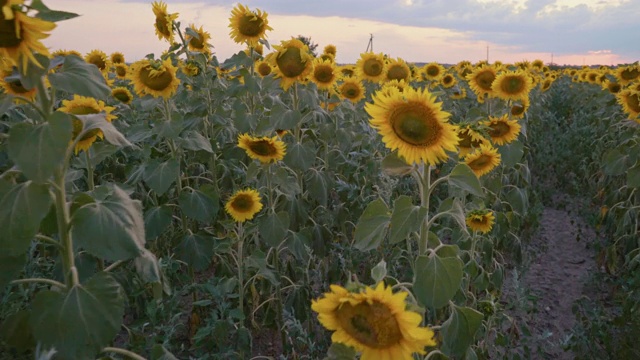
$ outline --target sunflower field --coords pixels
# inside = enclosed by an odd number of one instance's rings
[[[336,64],[333,44],[316,57],[299,37],[271,45],[267,39],[271,26],[266,12],[237,4],[229,18],[230,35],[240,50],[225,61],[214,56],[210,34],[197,24],[184,25],[162,0],[152,3],[149,15],[159,40],[168,42],[166,52],[129,63],[119,51],[109,55],[98,49],[84,55],[72,50],[49,50],[40,42],[55,30],[55,23],[78,15],[48,8],[41,0],[2,0],[0,31],[0,359],[464,359],[527,358],[531,351],[520,347],[528,329],[508,314],[509,303],[503,301],[503,287],[510,272],[521,265],[526,246],[534,241],[541,205],[558,190],[590,201],[584,211],[604,239],[598,245],[598,285],[611,294],[607,304],[584,298],[574,306],[577,322],[570,349],[584,358],[633,358],[640,327],[640,272],[640,67],[637,63],[614,67],[548,67],[541,60],[504,63],[413,64],[381,53],[365,52],[355,64]]]

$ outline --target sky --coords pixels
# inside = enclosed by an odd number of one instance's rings
[[[272,45],[299,35],[310,37],[320,51],[327,44],[337,46],[337,63],[355,63],[373,35],[373,51],[411,62],[435,62],[453,64],[463,60],[476,61],[488,59],[492,62],[498,60],[510,63],[518,61],[540,59],[547,63],[582,65],[631,63],[640,60],[640,0],[246,0],[240,4],[267,12],[269,24],[274,30],[267,33],[267,39]],[[62,49],[76,50],[84,54],[98,48],[108,54],[116,51],[124,53],[127,61],[135,61],[150,53],[158,55],[168,48],[168,43],[157,38],[154,31],[155,16],[152,11],[152,1],[130,0],[43,0],[50,9],[79,13],[80,17],[60,22],[43,43],[52,50]],[[216,0],[165,0],[169,13],[178,13],[182,29],[192,24],[210,33],[215,55],[222,61],[245,48],[229,38],[229,17],[236,2]]]

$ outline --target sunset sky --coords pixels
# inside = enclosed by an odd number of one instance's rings
[[[414,62],[456,63],[462,60],[476,61],[486,59],[488,45],[490,61],[512,62],[539,59],[560,64],[601,64],[610,65],[640,61],[640,0],[352,0],[249,0],[241,3],[253,9],[259,9],[268,13],[269,25],[275,29],[267,34],[272,45],[299,35],[309,36],[322,49],[327,44],[336,44],[338,63],[354,63],[365,50],[371,33],[373,37],[373,50]],[[52,9],[79,13],[80,17],[61,22],[44,43],[52,50],[61,49],[76,50],[84,54],[94,49],[100,49],[108,54],[115,51],[123,52],[129,62],[151,53],[158,55],[168,47],[168,43],[159,40],[154,32],[154,18],[150,1],[124,0],[44,0],[45,4]],[[210,33],[216,56],[222,61],[244,48],[229,39],[229,17],[235,2],[221,1],[167,0],[168,12],[178,14],[182,29],[192,23]]]

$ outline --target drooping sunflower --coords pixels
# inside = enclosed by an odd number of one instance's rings
[[[301,81],[309,75],[313,69],[313,58],[309,53],[308,46],[298,39],[293,38],[290,40],[281,42],[281,45],[273,45],[277,52],[274,59],[276,66],[275,68],[277,77],[281,79],[281,87],[286,90],[297,81]]]
[[[130,104],[134,98],[131,92],[125,87],[117,87],[112,89],[111,95],[116,99],[125,104]]]
[[[361,360],[376,360],[381,359],[408,360],[413,359],[413,353],[425,354],[425,348],[435,346],[434,332],[426,327],[419,327],[422,319],[418,313],[406,309],[406,302],[407,292],[400,292],[393,294],[392,289],[381,282],[374,288],[368,287],[358,293],[352,293],[339,285],[330,285],[331,292],[325,293],[323,297],[312,301],[312,310],[318,313],[318,319],[325,328],[333,332],[332,337],[333,342],[351,346],[361,353]]]
[[[236,7],[234,7],[231,14],[229,28],[231,28],[230,37],[237,43],[246,43],[250,46],[256,46],[259,42],[260,39],[265,39],[267,31],[273,30],[268,24],[267,13],[257,9],[253,12],[247,7],[239,3]]]
[[[247,154],[250,158],[258,160],[262,163],[269,163],[278,161],[283,159],[286,153],[286,144],[280,140],[275,136],[270,138],[268,137],[254,137],[247,134],[243,134],[238,137],[238,146],[246,151]]]
[[[103,73],[109,70],[111,66],[111,62],[107,56],[102,50],[95,49],[90,52],[86,54],[84,58],[87,63],[95,65]]]
[[[495,79],[497,75],[496,70],[490,66],[484,65],[477,68],[470,74],[466,76],[470,88],[478,97],[487,95],[492,97],[493,93],[492,84]]]
[[[501,163],[501,155],[497,152],[498,151],[489,144],[481,144],[474,152],[470,153],[465,157],[464,161],[472,170],[477,177],[480,177],[490,172]]]
[[[636,65],[632,65],[628,66],[622,66],[617,68],[615,75],[618,80],[622,85],[626,85],[640,78],[640,66]]]
[[[338,77],[338,71],[335,64],[333,62],[320,58],[316,58],[314,62],[313,70],[311,74],[311,79],[317,86],[319,90],[327,90],[331,89],[334,85]]]
[[[356,63],[355,67],[357,76],[361,79],[366,80],[373,82],[380,82],[385,78],[387,67],[384,57],[383,53],[375,54],[370,52],[360,53],[360,57]]]
[[[405,61],[400,58],[395,59],[388,59],[388,62],[386,70],[386,80],[390,81],[395,79],[396,80],[404,80],[408,83],[411,79],[411,71],[409,67]]]
[[[144,59],[136,62],[130,68],[129,77],[133,83],[135,92],[140,96],[149,94],[155,97],[162,97],[166,99],[172,96],[176,91],[181,81],[176,76],[177,68],[173,66],[170,58],[163,60],[154,60]]]
[[[481,210],[475,210],[470,212],[466,217],[466,224],[471,230],[476,231],[482,233],[488,233],[492,229],[495,219],[493,211],[486,209]]]
[[[9,59],[15,65],[20,67],[24,73],[29,62],[35,63],[38,67],[42,67],[34,56],[33,51],[49,57],[49,50],[39,41],[50,36],[44,32],[52,31],[56,26],[53,22],[45,21],[40,19],[27,16],[23,7],[23,0],[3,0],[0,4],[1,5],[0,18],[0,56]]]
[[[640,91],[630,90],[632,89],[626,89],[617,94],[617,99],[618,103],[622,106],[624,111],[629,115],[629,119],[634,120],[640,123],[640,119],[638,119],[640,112]]]
[[[459,151],[459,157],[464,158],[468,154],[474,151],[482,145],[490,144],[489,140],[484,137],[481,133],[472,127],[468,125],[458,128],[457,134],[459,141],[458,145]]]
[[[456,78],[451,74],[445,74],[440,80],[440,84],[445,88],[449,88],[454,86],[457,82]]]
[[[76,115],[81,115],[98,114],[105,111],[107,121],[111,122],[116,116],[111,114],[115,107],[106,106],[104,102],[90,97],[86,97],[75,94],[71,100],[63,100],[62,104],[63,105],[56,110],[66,113]],[[86,133],[77,143],[75,147],[75,153],[77,154],[80,150],[87,151],[97,138],[103,139],[103,132],[99,129],[93,129]],[[73,143],[83,130],[83,124],[81,120],[73,118],[73,123],[72,141]]]
[[[183,73],[188,76],[192,77],[197,76],[200,72],[201,70],[199,65],[196,61],[192,60],[188,60],[180,64],[180,68]]]
[[[22,97],[31,100],[29,101],[34,101],[37,93],[37,88],[35,87],[28,89],[24,85],[19,78],[11,77],[0,76],[0,88],[3,89],[4,93]],[[11,75],[10,71],[8,75]]]
[[[173,23],[178,17],[178,13],[169,14],[167,10],[167,5],[162,1],[154,1],[152,4],[152,9],[155,16],[156,17],[154,25],[156,34],[159,40],[166,39],[171,45],[174,41]]]
[[[457,126],[449,123],[450,114],[442,110],[442,102],[436,102],[435,96],[423,89],[413,89],[409,87],[403,92],[391,89],[389,93],[375,93],[374,102],[365,104],[365,110],[371,118],[370,123],[380,134],[387,148],[394,150],[410,164],[423,162],[430,165],[438,164],[448,158],[446,151],[455,151],[458,143]]]
[[[257,191],[253,189],[237,190],[225,204],[225,210],[236,222],[243,222],[247,220],[251,220],[262,208],[261,197]]]
[[[268,76],[268,75],[272,73],[274,69],[273,68],[270,62],[262,60],[256,62],[255,67],[256,70],[258,74],[262,77]]]
[[[543,61],[539,59],[535,59],[535,60],[531,62],[531,67],[539,71],[542,71],[544,66],[544,62]]]
[[[467,93],[465,88],[456,88],[451,92],[450,97],[452,99],[457,100],[464,99],[467,97]]]
[[[125,64],[125,58],[123,53],[119,52],[112,52],[110,56],[110,60],[112,64]]]
[[[521,127],[517,120],[510,120],[506,114],[500,117],[489,117],[489,119],[483,123],[490,128],[488,132],[492,142],[497,145],[504,145],[512,142],[518,137]]]
[[[324,53],[319,56],[320,59],[329,61],[333,63],[335,63],[335,56],[331,54],[325,53]]]
[[[422,71],[422,75],[425,80],[432,81],[437,81],[445,74],[445,67],[438,63],[434,62],[427,64],[423,67]]]
[[[188,27],[199,36],[193,36],[187,33],[185,40],[187,43],[190,51],[199,52],[205,54],[209,54],[211,50],[208,42],[211,38],[209,32],[203,30],[201,25],[198,29],[193,23]]]
[[[615,94],[619,93],[622,89],[622,88],[621,84],[615,81],[607,81],[602,85],[603,87],[603,89],[605,89],[610,92],[610,93]]]
[[[545,79],[542,83],[541,81],[540,88],[541,92],[545,92],[548,91],[553,83],[553,80],[551,79]]]
[[[530,103],[528,98],[524,98],[526,99],[523,99],[518,102],[512,104],[510,111],[512,118],[517,119],[523,118],[525,114],[529,107]]]
[[[523,70],[518,70],[516,71],[510,71],[504,72],[496,76],[496,77],[492,84],[492,88],[496,96],[504,100],[519,100],[528,97],[528,95],[533,86],[531,78]]]
[[[335,59],[336,53],[337,55],[337,50],[336,46],[332,44],[329,44],[324,47],[323,53],[327,54],[331,54]]]
[[[340,97],[348,100],[354,103],[356,103],[365,98],[365,89],[361,81],[355,78],[345,78],[338,88],[338,92]]]

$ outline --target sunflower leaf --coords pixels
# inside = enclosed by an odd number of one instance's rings
[[[207,268],[211,262],[214,252],[214,242],[213,237],[196,234],[188,234],[183,239],[176,249],[176,256],[181,260],[185,262],[196,271],[201,271]]]
[[[410,234],[410,233],[418,230],[427,213],[427,209],[420,206],[414,206],[410,197],[403,195],[395,200],[393,212],[391,217],[390,228],[390,243],[393,244],[405,240]]]
[[[413,166],[407,164],[403,159],[399,157],[397,152],[393,152],[388,155],[382,160],[382,169],[387,175],[398,176],[402,176],[410,174],[413,168]]]
[[[471,344],[475,342],[474,338],[477,331],[481,326],[483,318],[483,314],[469,307],[460,307],[453,304],[451,315],[442,325],[441,331],[443,338],[443,343],[441,349],[446,355],[458,357],[464,355]]]
[[[26,263],[26,258],[25,254],[20,254],[22,255],[10,256],[0,255],[0,294],[2,294],[5,286],[19,273]]]
[[[31,8],[38,11],[36,15],[37,18],[47,21],[54,22],[71,19],[80,16],[77,14],[64,11],[51,10],[40,0],[33,0],[30,5]]]
[[[419,302],[423,305],[433,309],[438,309],[448,304],[458,290],[463,280],[463,262],[457,257],[442,257],[434,255],[432,256],[419,256],[416,261],[415,266],[414,293]]]
[[[457,164],[454,168],[449,175],[448,181],[450,185],[453,185],[466,191],[472,194],[480,197],[484,196],[479,180],[468,165],[464,164]]]
[[[172,159],[161,163],[159,161],[155,160],[150,161],[145,168],[144,173],[144,180],[150,188],[154,190],[159,196],[166,192],[174,181],[176,181],[180,173],[180,165],[177,159]]]
[[[501,162],[503,166],[508,167],[512,167],[520,162],[524,154],[524,144],[520,141],[516,140],[509,144],[498,147],[498,151],[501,156]]]
[[[161,235],[172,222],[172,209],[167,205],[162,205],[147,209],[144,215],[144,219],[146,238],[149,239],[153,239]]]
[[[178,139],[182,147],[188,150],[195,151],[203,150],[210,153],[214,153],[213,152],[210,141],[198,132],[192,130],[188,130]]]
[[[32,331],[28,323],[30,311],[26,310],[20,310],[18,312],[8,316],[4,321],[0,323],[0,339],[2,339],[11,347],[23,352],[34,348],[36,344],[33,337]]]
[[[290,222],[289,215],[287,211],[282,211],[276,214],[271,212],[266,216],[264,216],[259,220],[258,225],[259,232],[261,237],[267,245],[276,248],[284,241],[288,231]]]
[[[7,147],[8,156],[23,172],[26,177],[38,183],[44,183],[51,177],[56,169],[62,166],[72,133],[72,124],[67,115],[56,111],[48,122],[36,125],[25,123],[21,123],[12,127],[9,136]]]
[[[186,216],[192,219],[207,223],[212,223],[217,215],[219,208],[219,198],[214,198],[203,192],[196,190],[184,191],[180,194],[178,201],[181,209]]]
[[[95,65],[86,63],[83,59],[75,55],[67,55],[62,67],[58,72],[49,74],[48,77],[49,81],[54,88],[73,94],[91,97],[101,100],[105,99],[112,93],[103,76]]]
[[[390,223],[391,217],[389,213],[389,209],[382,199],[378,199],[369,203],[359,219],[355,231],[355,241],[354,246],[359,250],[364,252],[378,247],[383,241]]]
[[[71,115],[81,121],[83,125],[82,132],[77,136],[81,138],[90,131],[98,129],[101,130],[106,140],[113,145],[121,147],[129,146],[133,146],[115,127],[111,122],[107,121],[105,113],[98,113],[100,114],[78,115]]]
[[[619,149],[611,149],[605,153],[602,160],[603,168],[605,174],[611,176],[616,176],[624,174],[627,170],[626,161],[627,163],[628,155],[623,154]]]
[[[632,188],[640,188],[640,161],[638,161],[634,166],[628,169],[627,174],[627,185]]]
[[[300,143],[295,143],[287,148],[287,152],[283,160],[287,165],[293,169],[304,171],[312,167],[314,162],[316,158],[316,154],[314,146],[309,142],[304,144]]]

